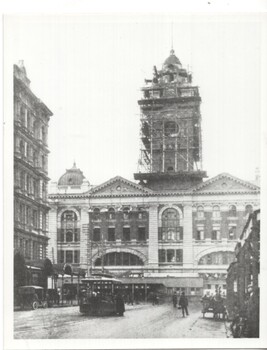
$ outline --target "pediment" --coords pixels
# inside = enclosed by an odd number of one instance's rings
[[[252,183],[243,180],[233,176],[230,174],[226,173],[222,173],[208,180],[197,186],[194,190],[194,192],[221,192],[244,191],[259,191],[260,187]]]
[[[119,176],[117,176],[100,185],[93,188],[89,193],[93,196],[113,196],[142,195],[147,194],[153,192],[151,190],[145,187],[143,187],[137,184]]]

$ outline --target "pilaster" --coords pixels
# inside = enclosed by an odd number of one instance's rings
[[[184,216],[183,225],[184,229],[183,246],[183,266],[187,268],[189,267],[193,267],[193,231],[192,204],[185,204],[184,209]]]
[[[89,218],[88,207],[82,207],[81,212],[81,220],[80,224],[81,229],[80,240],[80,267],[84,269],[88,269],[89,259]]]
[[[50,239],[48,241],[48,248],[47,253],[48,257],[52,262],[53,263],[57,263],[57,209],[56,207],[52,207],[49,212],[48,214],[49,218],[48,223],[49,223],[48,227],[49,227],[48,231],[48,235]]]
[[[149,238],[148,257],[148,263],[149,267],[158,267],[158,207],[155,205],[149,207]]]

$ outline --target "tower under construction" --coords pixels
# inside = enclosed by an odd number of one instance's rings
[[[143,96],[138,102],[141,112],[140,122],[141,120],[140,135],[141,141],[139,165],[139,172],[134,174],[134,178],[152,189],[157,190],[164,189],[168,190],[175,189],[180,190],[187,189],[203,181],[206,176],[206,172],[202,171],[202,162],[201,117],[200,110],[201,96],[200,98],[198,87],[192,85],[192,76],[190,72],[183,68],[180,61],[176,56],[172,48],[169,56],[164,62],[161,70],[157,70],[155,65],[152,80],[145,79],[145,86],[141,89]]]

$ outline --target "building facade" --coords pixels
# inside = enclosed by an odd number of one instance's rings
[[[152,80],[146,80],[142,98],[138,102],[141,110],[140,129],[141,140],[139,170],[134,176],[139,183],[135,183],[118,176],[98,186],[92,187],[75,164],[55,183],[51,183],[49,194],[51,210],[49,214],[49,232],[50,236],[48,254],[54,263],[67,263],[87,269],[88,273],[95,271],[107,270],[123,278],[125,283],[134,284],[141,288],[150,285],[164,285],[171,294],[175,290],[185,290],[188,295],[199,295],[206,289],[214,290],[217,285],[226,289],[225,281],[227,268],[234,258],[234,247],[250,212],[259,207],[260,190],[258,186],[225,173],[204,181],[206,174],[202,167],[200,98],[198,88],[192,85],[192,75],[184,69],[172,50],[170,55],[165,61],[161,70],[154,69],[154,74]]]
[[[48,213],[49,209],[47,192],[48,176],[48,148],[47,141],[49,120],[52,115],[52,113],[42,101],[34,95],[30,88],[30,81],[27,76],[23,61],[20,61],[18,65],[14,65],[14,245],[15,251],[19,251],[24,256],[26,260],[38,260],[46,258],[46,251],[48,243]]]

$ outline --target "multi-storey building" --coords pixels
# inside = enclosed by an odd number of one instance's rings
[[[34,95],[30,88],[30,81],[27,76],[23,61],[20,61],[18,65],[14,65],[14,249],[22,253],[26,260],[37,260],[45,258],[48,241],[48,213],[49,209],[47,195],[48,172],[47,168],[48,154],[47,141],[49,120],[52,113],[42,101]]]
[[[205,289],[214,289],[218,284],[224,288],[227,267],[234,258],[234,248],[249,213],[254,209],[259,207],[259,196],[260,190],[258,186],[225,173],[205,181],[206,174],[201,168],[201,131],[200,98],[198,88],[192,85],[192,75],[184,69],[172,50],[159,72],[155,67],[152,80],[146,80],[146,86],[142,89],[143,95],[139,103],[141,110],[141,151],[139,172],[133,175],[139,184],[127,180],[118,176],[98,186],[92,187],[75,164],[56,183],[52,183],[50,188],[49,255],[53,262],[73,264],[88,270],[88,272],[104,269],[121,276],[131,290],[137,288],[143,295],[156,286],[164,286],[171,292],[175,289],[184,289],[188,295],[200,294]]]

